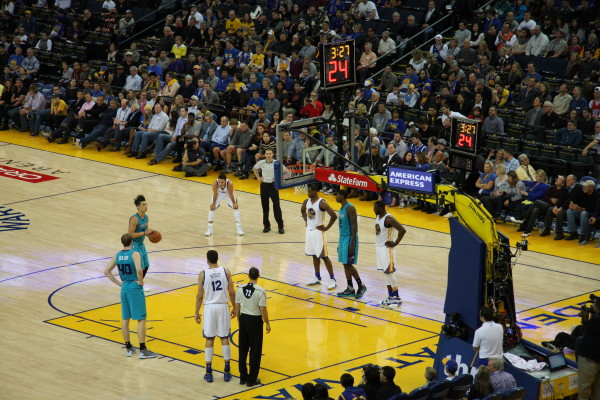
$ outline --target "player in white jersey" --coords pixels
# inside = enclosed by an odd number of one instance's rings
[[[388,291],[388,297],[379,304],[394,308],[398,307],[402,302],[399,296],[397,283],[395,275],[396,255],[396,246],[399,244],[406,232],[405,228],[392,216],[386,212],[385,205],[381,200],[374,203],[374,211],[376,215],[375,227],[376,235],[376,255],[377,269],[383,271]],[[398,231],[398,235],[395,241],[393,241],[393,233],[394,229]]]
[[[219,207],[222,200],[227,200],[228,204],[232,209],[237,223],[237,235],[242,236],[244,235],[241,224],[240,213],[238,206],[237,198],[234,192],[234,183],[228,179],[225,174],[220,174],[216,180],[212,183],[213,194],[208,215],[208,228],[204,236],[211,236],[213,233],[213,223],[216,210]]]
[[[327,289],[332,290],[337,286],[333,271],[332,263],[328,256],[326,238],[325,232],[334,224],[337,219],[337,215],[324,199],[318,197],[318,188],[316,184],[312,183],[307,185],[308,198],[303,203],[301,209],[302,216],[306,223],[305,252],[307,256],[312,256],[315,275],[315,280],[308,282],[309,286],[321,284],[320,265],[320,261],[322,258],[330,276],[330,280]],[[329,222],[327,226],[324,225],[326,212],[329,216]]]
[[[195,310],[195,319],[197,323],[201,324],[200,307],[204,301],[204,313],[203,335],[206,339],[205,351],[206,371],[204,378],[207,382],[213,382],[212,369],[212,360],[214,352],[214,340],[217,335],[220,339],[225,362],[224,379],[227,383],[231,378],[230,365],[231,353],[229,342],[229,337],[231,324],[230,319],[235,316],[233,309],[235,295],[230,270],[218,265],[218,252],[210,249],[207,253],[207,260],[209,268],[199,273],[198,284],[198,291]],[[232,306],[231,313],[228,305],[231,300]]]

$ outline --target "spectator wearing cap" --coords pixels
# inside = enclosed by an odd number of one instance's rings
[[[504,122],[497,114],[497,110],[495,106],[491,106],[488,111],[488,116],[485,120],[482,127],[482,133],[485,135],[494,135],[492,134],[501,135],[505,134],[504,126]]]
[[[434,44],[430,48],[430,53],[432,53],[439,63],[447,61],[448,51],[448,46],[443,43],[443,37],[439,34],[434,37]]]
[[[117,34],[124,37],[133,33],[135,26],[135,21],[132,10],[126,9],[124,17],[119,20],[118,25],[115,29]]]
[[[412,121],[410,121],[407,125],[407,127],[403,135],[403,137],[408,138],[414,133],[420,133],[419,130],[418,126]]]
[[[595,182],[592,180],[585,180],[582,185],[582,190],[570,199],[569,209],[566,211],[567,221],[567,231],[568,229],[566,240],[572,240],[579,239],[580,242],[589,242],[591,233],[590,218],[594,215],[596,205],[598,201],[598,194],[595,189]],[[582,228],[582,233],[581,238],[577,232],[577,227],[578,223]]]
[[[575,120],[567,120],[567,126],[562,128],[555,132],[554,137],[554,143],[559,145],[572,146],[579,146],[583,139],[583,135],[581,131],[577,128],[577,124]]]
[[[512,375],[504,370],[504,362],[502,358],[491,358],[488,363],[488,368],[490,372],[490,382],[495,392],[500,393],[517,388],[517,384],[516,381]]]
[[[550,131],[554,131],[560,127],[562,123],[558,114],[554,110],[553,104],[549,101],[545,101],[543,104],[543,113],[540,119],[540,123],[544,128],[545,130]]]
[[[199,101],[199,97],[193,94],[190,98],[190,104],[188,107],[188,113],[191,113],[195,115],[195,116],[200,114]]]
[[[457,362],[451,359],[448,359],[445,364],[444,372],[446,376],[445,380],[450,381],[456,377],[456,373],[458,369],[458,365]]]

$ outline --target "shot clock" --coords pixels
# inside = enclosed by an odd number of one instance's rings
[[[354,39],[349,41],[326,43],[322,43],[320,51],[321,77],[323,81],[323,85],[324,89],[329,90],[348,86],[352,86],[356,84],[356,68],[355,45]]]
[[[450,151],[449,166],[452,168],[465,171],[473,171],[475,168],[475,163],[480,125],[479,121],[463,118],[459,118],[453,117],[451,123]]]
[[[475,154],[477,150],[477,141],[480,128],[480,122],[475,120],[459,118],[452,118],[452,127],[451,148],[453,149]]]

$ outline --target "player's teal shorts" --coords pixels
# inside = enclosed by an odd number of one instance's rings
[[[349,249],[350,242],[351,236],[340,236],[338,247],[338,262],[341,262],[343,264],[353,264],[357,263],[358,259],[358,246],[359,248],[358,236],[356,236],[355,241],[355,248],[353,254],[350,254]]]
[[[121,297],[122,319],[127,320],[125,319],[141,320],[146,319],[147,314],[146,309],[145,295],[144,294],[143,287],[139,285],[136,281],[124,281],[121,287]]]
[[[132,249],[140,254],[141,262],[141,266],[142,270],[145,270],[149,268],[149,261],[148,254],[146,250],[145,244],[139,244],[135,242],[134,242],[132,246]]]

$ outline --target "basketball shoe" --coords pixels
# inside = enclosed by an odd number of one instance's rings
[[[137,349],[136,348],[132,346],[132,347],[128,349],[126,347],[126,356],[129,357],[130,357],[137,353]]]
[[[237,235],[239,236],[243,236],[244,234],[244,230],[243,232],[242,226],[241,224],[237,224]]]
[[[397,308],[402,302],[400,298],[398,297],[388,297],[388,298],[380,302],[380,306],[381,305],[391,308]]]
[[[207,236],[211,236],[213,233],[213,228],[211,223],[208,227],[208,228],[204,235]]]
[[[213,382],[213,377],[212,373],[206,373],[204,376],[204,380],[210,383]]]
[[[358,289],[356,293],[355,299],[359,299],[363,297],[367,290],[367,288],[363,283]]]
[[[337,295],[339,297],[352,297],[356,296],[356,292],[355,292],[354,288],[348,287],[342,292],[338,292]]]
[[[145,349],[140,351],[139,358],[142,359],[155,358],[159,355],[157,353],[147,350],[149,349]]]
[[[316,278],[315,276],[314,280],[308,282],[307,285],[308,286],[312,286],[319,285],[321,284],[321,280]]]
[[[335,279],[331,279],[329,282],[327,289],[330,290],[332,290],[336,288],[337,287],[337,283]]]

